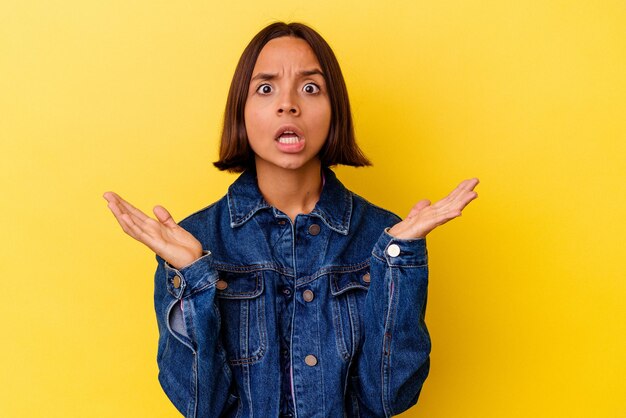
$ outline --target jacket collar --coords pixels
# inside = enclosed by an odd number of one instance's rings
[[[352,195],[337,178],[332,170],[324,167],[325,182],[319,200],[310,215],[319,217],[328,227],[337,232],[344,235],[348,234],[352,209]],[[245,170],[229,188],[227,193],[231,229],[241,226],[254,216],[259,211],[265,209],[272,209],[276,217],[280,212],[268,204],[259,191],[255,170]]]

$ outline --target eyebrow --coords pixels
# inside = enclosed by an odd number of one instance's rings
[[[265,80],[270,80],[274,79],[279,75],[276,73],[259,73],[251,78],[251,82],[258,79]],[[313,69],[309,70],[304,70],[297,73],[298,77],[304,77],[314,75],[319,75],[325,78],[323,72],[318,69]]]

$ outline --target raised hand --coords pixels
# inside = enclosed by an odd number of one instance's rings
[[[474,189],[480,181],[476,177],[462,181],[449,195],[433,204],[428,200],[422,200],[415,204],[406,218],[395,225],[388,231],[390,235],[400,239],[408,239],[423,238],[430,232],[437,227],[457,217],[461,216],[463,209],[473,200],[478,196]]]
[[[156,206],[153,210],[156,219],[151,218],[113,192],[106,192],[103,197],[107,200],[109,208],[124,231],[133,238],[144,244],[174,267],[179,268],[186,266],[202,256],[202,245],[193,235],[176,224],[167,210],[160,206]]]

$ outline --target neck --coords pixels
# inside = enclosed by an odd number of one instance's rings
[[[268,203],[289,216],[293,221],[297,215],[311,213],[319,199],[322,187],[321,174],[321,164],[319,160],[315,159],[305,166],[295,170],[261,164],[256,164],[258,186],[262,195]]]

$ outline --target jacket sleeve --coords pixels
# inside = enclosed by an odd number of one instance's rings
[[[407,240],[397,239],[388,234],[388,227],[376,243],[372,252],[370,273],[371,281],[367,296],[363,315],[364,331],[364,340],[360,356],[356,360],[356,372],[359,378],[353,379],[362,409],[367,411],[363,416],[390,417],[406,410],[416,403],[423,384],[429,372],[431,344],[425,321],[428,275],[426,243],[425,239],[415,239]]]
[[[237,402],[236,390],[233,386],[232,373],[226,361],[226,355],[220,340],[220,314],[215,302],[216,291],[215,284],[218,279],[218,274],[212,263],[211,253],[207,251],[202,257],[191,264],[180,269],[175,269],[157,256],[158,265],[155,276],[155,305],[159,334],[157,361],[159,368],[159,380],[163,389],[168,397],[180,412],[186,417],[221,416]]]

